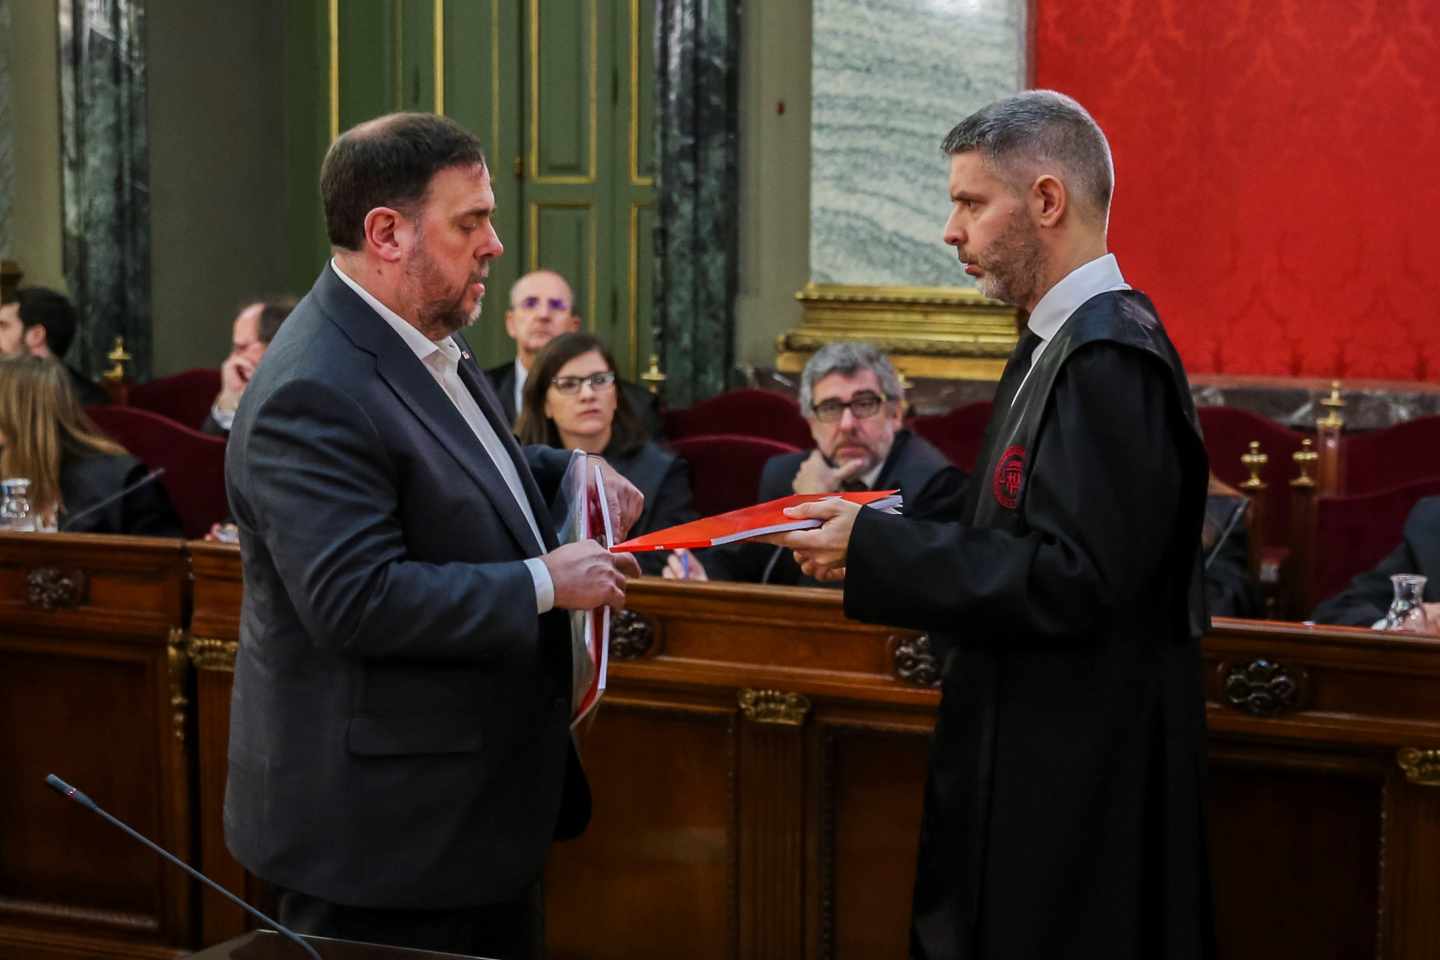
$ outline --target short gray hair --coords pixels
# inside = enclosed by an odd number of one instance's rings
[[[813,390],[816,383],[833,373],[851,376],[862,370],[872,370],[876,375],[886,399],[897,402],[903,396],[899,378],[893,366],[886,356],[871,344],[855,341],[843,341],[828,344],[819,349],[806,364],[802,373],[799,391],[799,401],[802,414],[808,418],[813,417]]]
[[[1057,164],[1067,187],[1105,221],[1114,188],[1114,169],[1110,148],[1104,133],[1084,107],[1070,97],[1052,90],[1031,90],[999,100],[970,115],[954,127],[943,141],[942,152],[949,156],[975,151],[1004,180],[1017,187],[1022,166]]]

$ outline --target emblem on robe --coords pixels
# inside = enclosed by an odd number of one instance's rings
[[[992,489],[996,500],[1004,508],[1013,510],[1017,507],[1022,486],[1026,454],[1024,448],[1018,445],[1012,445],[1004,451],[997,464],[992,480]]]

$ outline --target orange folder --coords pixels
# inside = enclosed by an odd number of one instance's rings
[[[611,547],[612,552],[638,552],[681,549],[696,549],[719,545],[774,533],[817,527],[821,522],[813,519],[797,519],[784,515],[783,509],[807,502],[835,498],[880,509],[899,507],[902,501],[898,490],[837,493],[797,494],[679,525],[622,542]]]

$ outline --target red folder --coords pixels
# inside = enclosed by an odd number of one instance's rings
[[[806,502],[835,498],[880,509],[899,507],[902,501],[897,490],[838,493],[797,494],[679,525],[622,542],[611,547],[612,552],[640,552],[664,550],[705,548],[773,533],[817,527],[821,522],[813,519],[797,519],[784,515],[784,509]]]

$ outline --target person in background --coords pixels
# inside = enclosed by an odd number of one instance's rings
[[[71,301],[62,294],[46,288],[32,287],[19,290],[15,301],[0,306],[0,356],[26,355],[56,358],[69,376],[72,388],[81,404],[88,406],[108,403],[110,399],[103,388],[62,361],[78,332],[78,315]]]
[[[820,348],[802,371],[799,401],[815,442],[814,450],[774,456],[764,465],[756,502],[764,502],[795,493],[816,493],[864,489],[901,489],[904,515],[920,519],[959,520],[967,476],[928,441],[902,427],[902,391],[898,375],[889,360],[877,348],[862,342],[837,342]],[[790,585],[838,587],[839,583],[823,582],[804,576],[788,550],[766,543],[743,542],[713,548],[688,557],[678,550],[663,572],[668,579],[710,579]]]
[[[1201,542],[1203,555],[1204,582],[1208,612],[1213,616],[1256,618],[1264,615],[1264,601],[1259,584],[1250,569],[1248,528],[1244,518],[1249,503],[1240,491],[1222,482],[1211,472]]]
[[[30,479],[29,496],[36,518],[65,532],[182,537],[182,527],[161,482],[149,481],[103,507],[102,502],[147,477],[147,467],[103,435],[78,404],[67,370],[52,357],[14,356],[0,359],[0,476]]]
[[[688,464],[681,458],[646,439],[645,432],[626,394],[617,388],[614,360],[602,341],[587,333],[565,333],[554,338],[536,355],[525,388],[515,433],[523,444],[541,444],[599,454],[644,494],[644,509],[629,535],[638,536],[698,518],[693,507]],[[643,572],[655,576],[664,568],[668,555],[665,551],[634,554]]]
[[[1315,623],[1380,628],[1395,595],[1391,576],[1397,574],[1418,574],[1427,578],[1423,594],[1425,611],[1433,630],[1440,627],[1440,497],[1427,497],[1418,501],[1406,518],[1401,542],[1372,569],[1358,575],[1339,593],[1321,602],[1310,616]]]
[[[232,350],[221,366],[221,389],[200,429],[205,433],[218,436],[228,436],[235,412],[244,393],[270,343],[297,302],[292,296],[275,300],[251,303],[242,309],[233,321]]]
[[[511,287],[509,308],[505,315],[506,331],[516,344],[515,360],[488,369],[486,373],[495,389],[509,423],[515,424],[524,403],[523,390],[538,353],[557,335],[581,331],[582,318],[576,310],[573,292],[565,278],[555,271],[542,269],[525,274]],[[616,379],[617,392],[624,395],[647,439],[659,439],[661,434],[659,413],[656,398],[639,385]]]

